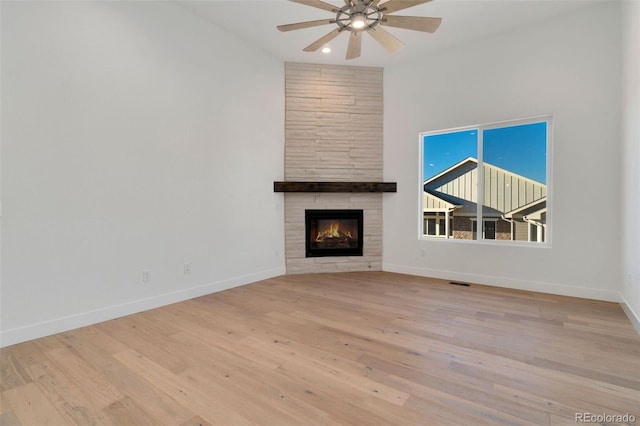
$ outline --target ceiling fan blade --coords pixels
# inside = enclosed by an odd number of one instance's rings
[[[415,6],[432,1],[433,0],[390,0],[378,6],[382,11],[385,15],[391,13],[411,7]]]
[[[336,37],[340,33],[340,29],[337,28],[332,31],[319,39],[313,43],[303,49],[303,51],[312,52],[317,50],[330,41]]]
[[[353,31],[355,32],[351,32],[346,57],[347,60],[356,58],[360,56],[361,52],[362,36],[362,32],[357,32]]]
[[[336,13],[340,10],[340,8],[327,3],[320,0],[290,0],[290,1],[301,4],[325,10]]]
[[[393,53],[401,49],[404,45],[403,43],[391,34],[379,26],[369,31],[369,34],[389,52]]]
[[[278,30],[283,32],[301,29],[318,26],[334,23],[336,21],[329,19],[325,19],[323,20],[319,20],[303,22],[283,25],[279,25],[277,28]]]
[[[443,18],[422,17],[404,16],[389,16],[385,15],[382,22],[382,25],[399,28],[432,33],[437,30]]]

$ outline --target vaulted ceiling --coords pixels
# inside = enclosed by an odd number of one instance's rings
[[[403,42],[406,47],[391,55],[369,36],[363,37],[362,54],[360,58],[347,61],[345,57],[348,40],[348,34],[341,34],[330,43],[333,52],[328,54],[303,52],[303,48],[335,28],[333,24],[282,33],[275,28],[279,25],[305,21],[335,18],[331,12],[284,0],[234,0],[230,1],[212,0],[176,0],[175,3],[233,34],[239,38],[268,52],[284,61],[384,67],[416,59],[476,39],[512,31],[520,27],[540,25],[546,20],[559,15],[574,13],[604,0],[436,0],[393,13],[397,15],[442,17],[443,21],[439,29],[433,34],[394,28],[386,29]],[[343,0],[325,0],[339,7],[345,4]]]

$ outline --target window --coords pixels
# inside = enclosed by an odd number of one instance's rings
[[[449,216],[449,224],[447,229],[447,218],[446,212],[437,212],[424,212],[424,226],[425,234],[429,236],[439,237],[452,236],[453,222],[453,218]]]
[[[532,119],[518,120],[424,133],[420,133],[421,165],[421,238],[439,238],[465,240],[491,240],[548,243],[550,239],[550,224],[548,219],[550,151],[551,117],[539,117]],[[478,223],[482,223],[482,232],[478,232]]]

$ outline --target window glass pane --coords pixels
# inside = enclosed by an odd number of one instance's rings
[[[485,226],[485,239],[538,241],[536,231],[526,234],[515,230],[521,229],[520,223],[542,227],[546,226],[546,202],[547,188],[546,184],[547,144],[547,122],[539,122],[484,130],[482,134],[483,164],[483,218],[496,220],[494,228],[489,232]]]
[[[468,130],[427,135],[423,137],[423,196],[422,205],[423,211],[431,211],[438,210],[440,216],[443,220],[439,224],[438,236],[446,236],[445,220],[448,215],[451,220],[450,236],[455,239],[473,239],[472,220],[476,216],[477,188],[478,131],[474,129]]]
[[[427,235],[431,235],[432,236],[436,235],[435,219],[427,219]]]

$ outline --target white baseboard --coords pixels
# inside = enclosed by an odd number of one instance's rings
[[[152,297],[59,318],[12,329],[5,330],[0,333],[0,348],[70,330],[129,315],[194,298],[263,280],[277,276],[284,275],[286,271],[285,267],[281,267],[223,280],[198,286],[158,295]]]
[[[640,315],[633,310],[630,305],[624,297],[623,295],[620,295],[622,302],[620,303],[623,310],[634,327],[636,331],[640,334]]]
[[[252,274],[236,277],[131,302],[59,318],[3,331],[0,334],[0,348],[15,344],[125,316],[240,286],[286,274],[286,267],[281,267]],[[381,267],[383,271],[400,273],[418,276],[451,280],[530,291],[615,302],[619,302],[631,322],[640,335],[640,316],[633,311],[622,295],[616,292],[541,282],[518,280],[497,276],[488,276],[405,266],[384,263]]]
[[[452,271],[413,267],[411,266],[383,263],[383,271],[401,273],[411,275],[457,281],[522,290],[597,300],[615,302],[621,302],[620,294],[615,291],[588,288],[563,284],[514,279],[500,276],[491,276],[456,272]]]

